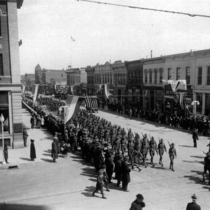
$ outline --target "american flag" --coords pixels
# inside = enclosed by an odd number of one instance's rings
[[[89,109],[98,109],[97,97],[91,96],[85,96],[86,108]]]

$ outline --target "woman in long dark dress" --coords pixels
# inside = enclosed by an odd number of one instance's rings
[[[36,151],[34,143],[34,141],[35,140],[31,139],[30,152],[30,157],[33,162],[34,160],[35,158],[36,160]]]

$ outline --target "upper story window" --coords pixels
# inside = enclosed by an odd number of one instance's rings
[[[207,85],[210,85],[210,66],[208,66],[207,69]]]
[[[198,85],[201,85],[202,83],[202,67],[199,67],[198,70]]]
[[[168,80],[171,80],[172,75],[172,71],[171,68],[168,68]]]
[[[181,70],[182,69],[178,68],[176,70],[176,80],[179,80],[181,77]]]
[[[148,81],[147,76],[147,70],[144,71],[145,77],[145,83],[147,83],[147,79]]]
[[[157,81],[157,69],[155,69],[154,72],[154,82],[156,85]]]
[[[150,68],[149,73],[149,83],[152,83],[152,70]]]
[[[4,75],[3,66],[3,56],[4,55],[0,54],[0,76],[3,76]]]
[[[189,84],[190,84],[190,67],[186,67],[186,83]]]
[[[163,76],[163,69],[161,67],[159,70],[159,74],[160,84],[162,84]]]

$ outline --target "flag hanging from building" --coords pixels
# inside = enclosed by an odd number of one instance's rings
[[[85,96],[86,109],[98,109],[97,97],[93,96]]]
[[[109,84],[104,84],[104,90],[105,96],[108,100],[111,95],[112,95],[109,90],[108,85]]]
[[[64,107],[64,123],[66,124],[78,111],[84,99],[83,99],[79,96],[73,96],[71,103],[67,106]]]
[[[172,85],[171,86],[172,91],[175,92],[178,90],[186,91],[187,89],[186,80],[163,80],[162,79],[163,83],[168,84]]]
[[[33,95],[33,101],[34,103],[37,99],[38,93],[39,84],[35,84],[35,89]]]
[[[98,84],[97,86],[96,84],[96,93],[97,93],[101,90],[102,86],[102,84]]]

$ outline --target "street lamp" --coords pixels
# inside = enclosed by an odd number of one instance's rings
[[[4,156],[4,133],[3,124],[5,119],[4,118],[3,114],[1,114],[0,121],[1,121],[2,129],[2,148],[3,156],[2,165],[6,164],[5,163]]]

